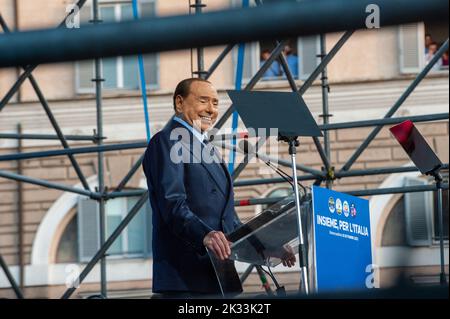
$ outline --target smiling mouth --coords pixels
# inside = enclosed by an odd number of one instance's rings
[[[208,116],[200,116],[201,121],[203,122],[207,122],[208,124],[212,122],[212,118]]]

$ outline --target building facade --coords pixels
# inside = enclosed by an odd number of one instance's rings
[[[63,294],[67,280],[83,268],[98,247],[96,203],[80,195],[0,178],[0,252],[19,282],[21,277],[26,297],[56,298]],[[377,29],[356,31],[329,64],[328,71],[330,86],[329,99],[331,122],[336,123],[382,118],[410,84],[427,62],[426,35],[430,35],[439,47],[448,37],[448,28],[438,23],[420,23]],[[402,275],[416,284],[429,284],[437,281],[439,272],[439,250],[437,238],[434,192],[370,196],[373,258],[379,270],[375,272],[376,286],[389,287]],[[95,91],[92,82],[94,64],[88,60],[39,66],[33,73],[63,133],[67,135],[92,135],[96,125]],[[116,57],[101,61],[104,78],[103,111],[105,143],[122,143],[145,139],[145,124],[136,57]],[[108,288],[112,297],[138,297],[150,295],[152,270],[151,233],[151,213],[149,207],[144,207],[110,250],[107,263]],[[177,83],[197,69],[195,51],[183,50],[144,56],[151,131],[152,135],[160,130],[172,115],[172,92]],[[54,130],[31,84],[27,80],[0,113],[0,133],[17,133],[19,122],[23,133],[52,134]],[[11,29],[25,30],[55,26],[61,22],[71,1],[0,0],[0,13]],[[448,66],[441,60],[393,116],[412,116],[448,112]],[[0,161],[0,170],[8,171],[73,186],[82,187],[68,157],[60,156],[19,161]],[[413,165],[391,136],[386,125],[353,165],[352,169],[374,168]],[[350,177],[334,181],[333,188],[339,191],[405,186],[432,183],[427,178],[415,173]],[[319,36],[289,39],[290,52],[289,63],[299,87],[319,63]],[[373,128],[359,128],[330,131],[332,165],[340,169]],[[113,190],[142,153],[143,149],[105,152],[105,184]],[[221,114],[231,103],[225,91],[234,88],[237,50],[232,50],[209,79],[219,91]],[[448,163],[449,127],[448,120],[416,125],[444,163]],[[60,141],[28,140],[0,139],[0,155],[61,148]],[[159,16],[190,13],[186,1],[139,0],[142,16]],[[271,42],[246,43],[244,67],[244,86],[256,72],[264,58],[264,53],[274,48]],[[284,196],[289,190],[286,183],[235,187],[236,199]],[[132,18],[131,1],[100,1],[100,14],[103,21],[121,21]],[[135,202],[137,198],[117,198],[107,202],[107,234],[111,232]],[[285,76],[275,64],[256,86],[257,90],[290,91]],[[320,170],[323,166],[312,139],[300,139],[298,162]],[[318,123],[322,123],[322,93],[320,81],[316,80],[303,97]],[[74,156],[93,190],[97,185],[97,155],[93,153]],[[237,180],[277,177],[263,163],[251,163]],[[95,268],[76,292],[74,297],[85,297],[99,291],[99,268]],[[299,272],[281,267],[275,268],[277,279],[289,289],[298,288]],[[22,70],[2,69],[0,73],[0,97],[5,96]],[[239,5],[238,1],[218,0],[205,0],[207,11]],[[244,285],[245,292],[264,292],[256,274],[252,273]],[[146,185],[142,170],[138,171],[127,185],[128,189],[145,189]],[[237,207],[240,219],[247,220],[262,210],[261,206]],[[224,47],[205,48],[205,66],[209,67]],[[444,196],[446,243],[446,270],[448,276],[448,190]],[[0,271],[0,297],[14,297],[4,274]],[[92,4],[90,0],[80,12],[81,27],[90,19]],[[329,51],[343,34],[326,34],[326,46]],[[71,147],[92,146],[92,142],[69,141]],[[279,145],[280,157],[287,157],[287,145]],[[238,263],[238,270],[243,272],[247,265]],[[228,129],[232,126],[229,120],[223,127]]]

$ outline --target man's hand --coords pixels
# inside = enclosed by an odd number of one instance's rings
[[[275,251],[271,251],[267,252],[268,256],[277,258],[281,259],[283,265],[289,267],[289,268],[295,265],[296,260],[295,253],[291,246],[287,244]]]
[[[219,231],[211,231],[205,236],[203,240],[203,244],[210,250],[214,253],[217,258],[222,261],[228,259],[231,254],[230,244],[223,233]]]
[[[289,267],[289,268],[295,265],[296,259],[295,254],[291,246],[290,245],[286,245],[284,246],[283,247],[284,252],[281,257],[281,258],[283,265]]]

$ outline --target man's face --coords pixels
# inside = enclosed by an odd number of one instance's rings
[[[433,53],[437,52],[437,45],[433,44],[429,46],[429,50],[430,54],[435,54]]]
[[[178,96],[176,98],[176,109],[178,114],[182,114],[184,120],[191,125],[202,132],[210,129],[215,122],[218,116],[218,94],[215,88],[210,83],[204,82],[196,81],[190,84],[190,94],[185,98]]]

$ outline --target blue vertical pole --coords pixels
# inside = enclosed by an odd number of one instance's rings
[[[142,54],[139,54],[138,57],[139,72],[141,87],[142,96],[144,109],[144,115],[145,119],[146,131],[147,142],[149,142],[151,136],[150,131],[150,127],[148,110],[147,97],[146,81],[145,76],[144,66],[144,62]],[[139,20],[138,5],[137,0],[132,0],[133,15],[135,20]]]
[[[235,84],[235,90],[241,90],[242,85],[243,69],[244,60],[245,54],[245,43],[241,43],[238,47],[238,53],[236,73]],[[234,169],[235,157],[236,154],[234,148],[236,144],[236,136],[234,136],[231,141],[233,147],[230,152],[230,158],[228,166],[229,173],[232,175]],[[232,134],[235,134],[237,132],[238,122],[238,114],[235,110],[232,115]],[[249,6],[249,0],[243,0],[241,5],[245,8]]]

